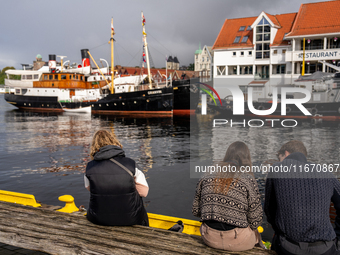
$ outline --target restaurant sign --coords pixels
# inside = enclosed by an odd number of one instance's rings
[[[335,58],[340,57],[339,52],[337,51],[323,51],[319,52],[315,52],[305,53],[305,59],[320,59],[331,58]],[[299,53],[298,56],[298,58],[303,59],[303,53]]]

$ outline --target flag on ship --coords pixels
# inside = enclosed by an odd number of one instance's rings
[[[143,13],[142,15],[142,24],[144,27],[145,23],[145,18]]]

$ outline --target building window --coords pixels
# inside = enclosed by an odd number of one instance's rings
[[[286,72],[286,66],[285,64],[283,65],[273,65],[273,66],[272,70],[273,74],[285,74]]]
[[[245,26],[241,26],[239,29],[239,31],[244,31],[245,30]]]
[[[285,54],[286,53],[286,49],[283,49],[282,52],[282,54]]]
[[[323,65],[322,63],[306,61],[305,66],[305,73],[311,74],[317,71],[322,71],[322,67]],[[300,69],[302,72],[302,62],[301,65],[301,69]]]
[[[268,21],[263,17],[261,21],[259,23],[256,28],[256,59],[265,59],[270,57],[270,46],[269,48],[270,42],[270,26]]]
[[[198,59],[198,55],[196,55],[196,59]]]
[[[252,56],[252,51],[249,51],[248,54],[250,56]]]
[[[233,43],[239,43],[239,42],[241,38],[241,36],[236,36],[236,37]]]
[[[307,39],[305,41],[305,50],[310,50],[323,49],[323,45],[324,41],[323,39],[317,39],[313,40]],[[301,50],[303,50],[303,40],[301,40]]]
[[[269,42],[267,43],[257,43],[256,46],[256,59],[265,59],[270,57],[270,46]]]
[[[39,78],[38,74],[34,74],[34,79],[38,79]]]
[[[233,56],[236,56],[236,52],[233,52]]]
[[[329,39],[330,45],[329,43],[329,48],[340,48],[340,40],[336,37]]]
[[[247,28],[247,32],[248,31],[252,30],[251,26],[248,26]]]
[[[275,55],[277,55],[277,50],[274,50],[273,53]]]
[[[226,75],[226,66],[217,66],[217,74],[218,76],[222,75]]]
[[[244,56],[244,52],[242,50],[240,53],[241,56]]]
[[[240,66],[240,74],[243,75],[248,75],[246,74],[252,75],[253,73],[253,66]]]
[[[228,69],[228,75],[237,75],[237,66],[229,66]]]
[[[241,42],[244,43],[246,43],[248,39],[248,36],[245,36],[243,37]]]

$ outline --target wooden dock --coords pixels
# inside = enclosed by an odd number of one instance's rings
[[[75,254],[94,255],[105,254],[109,255],[114,254],[222,254],[275,254],[274,252],[257,248],[243,252],[227,252],[211,248],[205,245],[200,237],[158,229],[140,226],[116,227],[95,225],[90,222],[80,212],[69,214],[55,211],[56,208],[45,206],[37,208],[4,202],[0,202],[0,242],[14,246],[32,250],[40,251],[52,254],[69,255]]]

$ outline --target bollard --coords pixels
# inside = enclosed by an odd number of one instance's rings
[[[66,203],[64,207],[62,209],[56,210],[60,212],[70,213],[75,212],[80,210],[76,207],[76,206],[74,202],[74,198],[70,195],[63,195],[58,198],[59,200]]]

